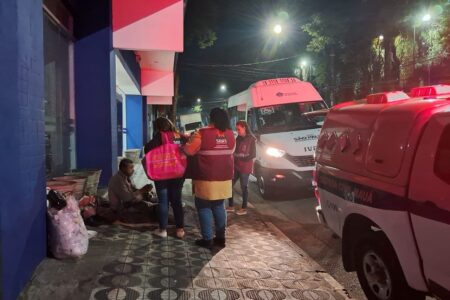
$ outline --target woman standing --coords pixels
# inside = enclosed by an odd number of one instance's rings
[[[230,128],[230,124],[228,116],[225,110],[218,108],[213,108],[210,113],[210,125],[200,130],[192,135],[188,143],[185,145],[184,150],[187,155],[195,155],[192,160],[191,169],[194,188],[195,202],[199,218],[202,239],[196,240],[196,244],[203,247],[210,248],[215,244],[221,247],[225,247],[226,214],[224,204],[224,200],[230,198],[232,194],[233,162],[233,153],[235,145],[235,139],[233,133]],[[215,226],[215,237],[213,233],[213,222]]]
[[[253,161],[256,156],[256,139],[250,132],[249,127],[246,121],[238,121],[236,124],[236,128],[238,135],[236,142],[236,149],[234,155],[234,176],[232,184],[233,186],[239,179],[242,192],[242,208],[235,212],[238,216],[247,214],[248,188],[249,177],[253,170]],[[233,212],[235,211],[234,204],[234,192],[233,195],[229,200],[229,205],[227,209],[228,212]]]
[[[167,233],[169,202],[172,207],[176,226],[176,236],[179,238],[183,238],[185,234],[184,227],[184,216],[181,198],[182,194],[182,190],[184,182],[184,178],[174,178],[176,179],[158,180],[154,180],[157,195],[159,200],[158,211],[159,209],[159,228],[153,231],[153,234],[162,237],[166,237]],[[180,145],[186,142],[186,139],[177,132],[172,122],[168,119],[164,117],[158,117],[155,122],[155,133],[152,140],[147,143],[144,148],[144,152],[147,153],[151,150],[162,145],[163,138],[162,135],[167,134],[169,142]]]

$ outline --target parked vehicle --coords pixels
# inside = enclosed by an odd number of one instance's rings
[[[228,104],[232,125],[241,120],[246,120],[249,124],[251,129],[257,138],[257,152],[255,162],[254,174],[257,179],[259,190],[263,197],[271,197],[273,193],[283,187],[291,187],[300,185],[310,186],[314,164],[313,156],[317,142],[318,135],[324,118],[324,114],[327,110],[327,105],[312,84],[308,82],[303,82],[296,78],[279,78],[260,81],[253,84],[246,90],[229,98]]]
[[[200,128],[204,126],[203,121],[202,123],[201,113],[194,113],[190,114],[180,115],[180,128],[183,133],[188,134],[189,134]]]
[[[327,116],[320,134],[316,154],[316,167],[314,183],[319,204],[317,208],[319,219],[342,238],[342,257],[346,271],[356,271],[362,287],[368,299],[384,300],[401,299],[424,299],[426,294],[431,294],[441,299],[450,299],[450,86],[436,86],[412,89],[411,98],[403,92],[394,92],[369,95],[364,101],[343,103],[332,108]]]

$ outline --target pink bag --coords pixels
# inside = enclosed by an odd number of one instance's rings
[[[178,145],[170,142],[167,132],[161,132],[162,145],[149,151],[145,157],[146,172],[149,178],[153,180],[162,180],[180,178],[184,176],[187,164],[187,158],[181,151]]]

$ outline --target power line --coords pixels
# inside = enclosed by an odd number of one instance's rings
[[[288,57],[272,60],[264,61],[251,63],[233,64],[198,64],[188,63],[184,63],[182,64],[188,66],[205,67],[232,67],[247,66],[265,64],[288,60],[293,58],[297,58],[301,56],[302,55],[296,55]]]

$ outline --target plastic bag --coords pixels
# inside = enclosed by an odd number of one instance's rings
[[[51,253],[58,259],[73,257],[80,257],[86,253],[88,249],[89,239],[88,233],[80,213],[80,211],[77,203],[73,196],[69,196],[67,199],[67,206],[59,211],[53,208],[47,209],[47,214],[50,221],[49,224],[49,245]]]

